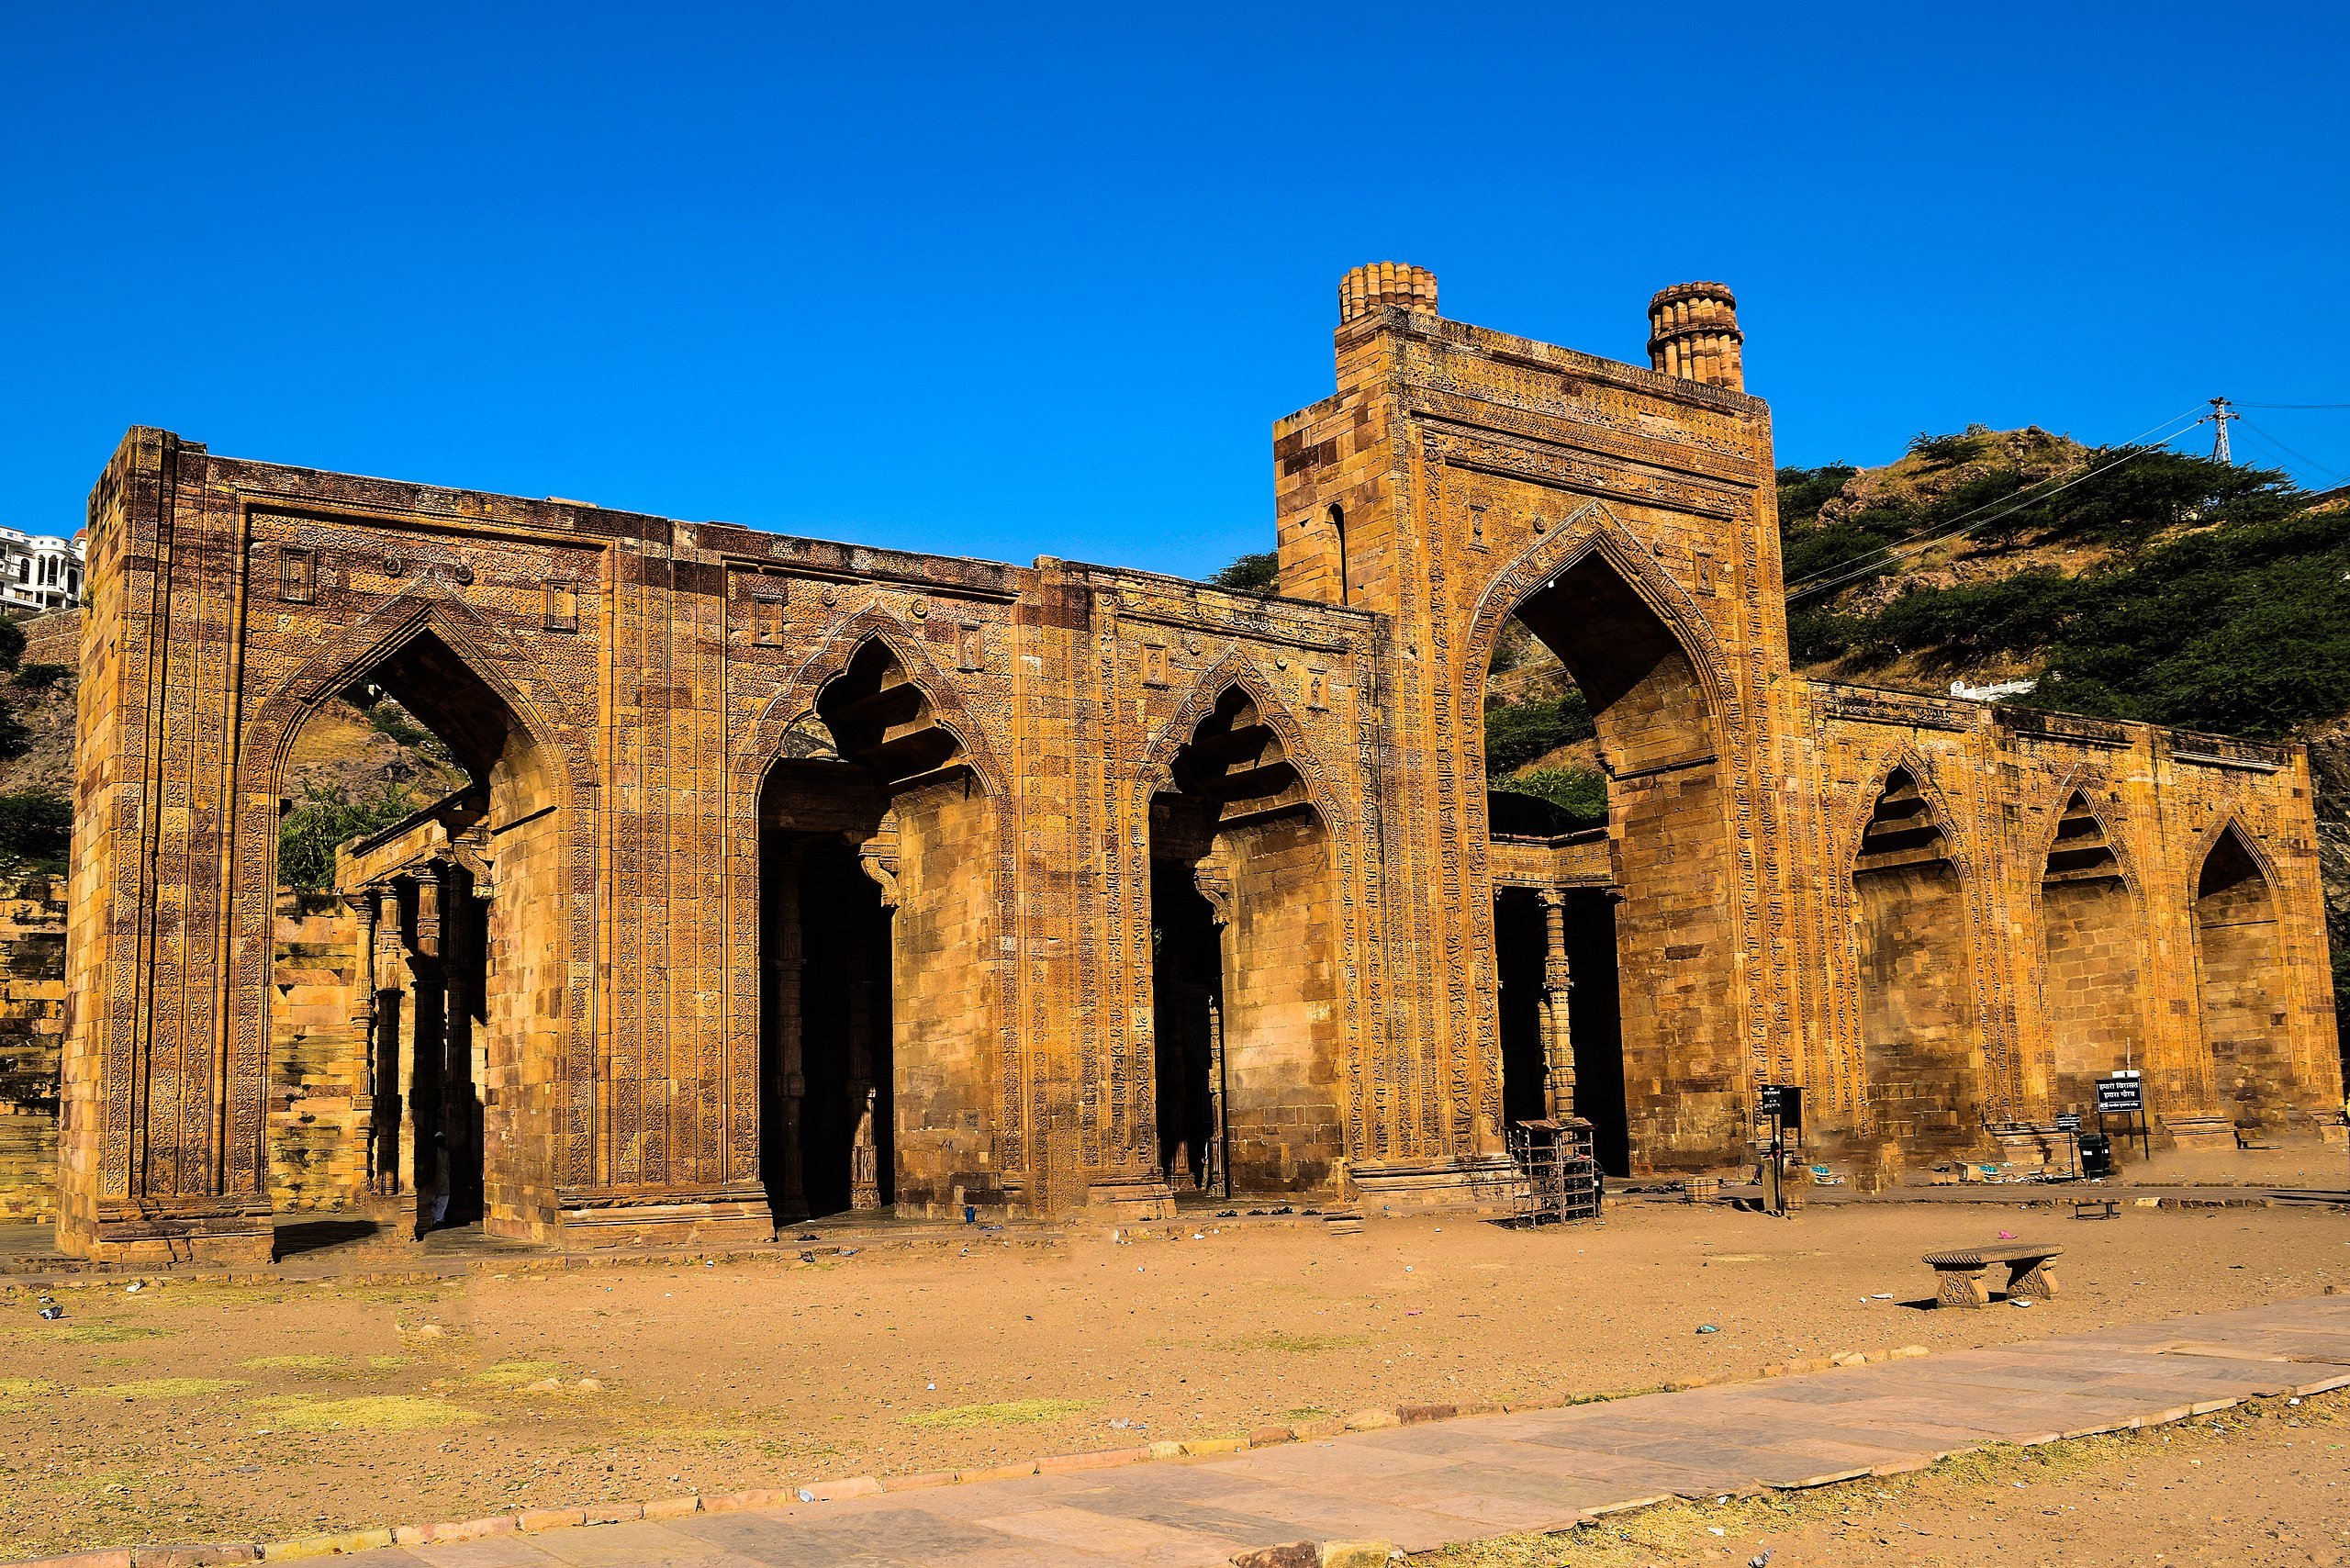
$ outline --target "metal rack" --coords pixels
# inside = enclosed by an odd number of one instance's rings
[[[1519,1216],[1526,1224],[1597,1218],[1601,1212],[1605,1182],[1595,1154],[1593,1124],[1578,1116],[1520,1121],[1508,1133],[1509,1151],[1520,1175]]]

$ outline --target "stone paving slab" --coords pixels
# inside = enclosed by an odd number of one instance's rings
[[[1566,1529],[1591,1516],[1661,1500],[1815,1485],[1857,1475],[1901,1473],[1967,1448],[2169,1420],[2251,1396],[2350,1385],[2350,1296],[2317,1298],[2052,1338],[2026,1344],[1839,1369],[1771,1381],[1382,1429],[1200,1459],[859,1496],[834,1502],[354,1553],[370,1568],[892,1568],[946,1562],[963,1568],[1214,1568],[1246,1548],[1318,1539],[1386,1540],[1410,1551],[1512,1531]]]

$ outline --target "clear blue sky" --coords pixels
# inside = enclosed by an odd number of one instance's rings
[[[1642,359],[1645,297],[1665,283],[1719,277],[1740,296],[1751,387],[1774,403],[1781,462],[1884,461],[1917,431],[2036,422],[2092,440],[2121,440],[2215,393],[2263,403],[2350,403],[2350,129],[2341,6],[68,6],[17,1],[0,18],[0,523],[65,532],[124,427],[160,424],[226,454],[1024,562],[1040,553],[1200,575],[1271,538],[1269,424],[1330,390],[1335,283],[1350,264],[1392,258],[1435,268],[1448,315],[1617,358]],[[2254,412],[2312,486],[2350,468],[2350,413]]]

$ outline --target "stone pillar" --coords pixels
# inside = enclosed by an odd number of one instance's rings
[[[1572,985],[1565,940],[1565,893],[1559,890],[1544,890],[1537,895],[1543,913],[1546,942],[1543,989],[1539,1007],[1546,1070],[1546,1114],[1554,1119],[1575,1114],[1574,1067],[1570,1020],[1570,996]]]
[[[863,1091],[859,1115],[852,1143],[852,1180],[851,1208],[859,1211],[877,1211],[882,1206],[878,1182],[878,1153],[875,1123],[878,1091],[870,1086]]]
[[[1225,1113],[1225,1043],[1221,992],[1236,964],[1236,935],[1232,922],[1234,886],[1230,868],[1218,859],[1203,860],[1194,869],[1194,885],[1210,908],[1218,945],[1218,984],[1211,997],[1209,1012],[1211,1130],[1205,1167],[1210,1192],[1230,1198],[1229,1137]]]
[[[439,975],[441,1018],[436,1126],[439,1132],[434,1173],[436,1198],[444,1216],[453,1204],[456,1169],[466,1159],[471,1130],[463,1087],[471,1080],[467,964],[462,959],[471,949],[467,924],[473,913],[454,865],[437,861],[434,867],[442,924]]]
[[[1210,1059],[1209,1072],[1210,1126],[1204,1171],[1208,1192],[1219,1197],[1231,1197],[1225,1114],[1225,1032],[1220,998],[1211,991],[1207,1005]]]
[[[413,1071],[415,1021],[413,973],[401,898],[397,887],[386,886],[374,890],[379,903],[374,979],[377,995],[378,1028],[375,1174],[375,1189],[381,1195],[400,1197],[412,1192],[414,1124],[408,1109]]]

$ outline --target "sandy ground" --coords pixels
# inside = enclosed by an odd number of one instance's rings
[[[2118,1150],[2117,1184],[2130,1186],[2168,1186],[2234,1185],[2322,1190],[2337,1193],[2350,1187],[2350,1148],[2341,1144],[2297,1141],[2275,1147],[2260,1147],[2241,1150],[2155,1150],[2150,1159],[2140,1159],[2134,1145]]]
[[[1418,1561],[1438,1568],[1684,1568],[1750,1562],[1768,1552],[1768,1568],[1974,1568],[2001,1559],[2105,1568],[2229,1562],[2268,1568],[2350,1562],[2350,1391],[2298,1401],[2269,1400],[2170,1428],[1962,1457],[1914,1476],[1714,1506],[1670,1506],[1555,1538],[1517,1538],[1441,1552]]]
[[[1780,1220],[1718,1208],[1626,1204],[1601,1225],[1519,1233],[1466,1216],[1370,1221],[1361,1236],[1334,1238],[1310,1221],[1203,1220],[1113,1244],[1107,1227],[1074,1232],[1061,1247],[873,1246],[813,1262],[625,1266],[408,1286],[297,1283],[59,1291],[68,1316],[41,1322],[28,1290],[0,1294],[0,1556],[145,1540],[265,1539],[542,1506],[772,1485],[825,1476],[925,1471],[1224,1432],[1376,1406],[1634,1391],[1687,1378],[1753,1376],[1768,1361],[1914,1344],[1946,1350],[2305,1294],[2350,1280],[2350,1225],[2326,1210],[2127,1210],[2109,1223],[2008,1209],[1869,1205]],[[1927,1311],[1926,1249],[1994,1237],[2002,1228],[2065,1244],[2060,1301],[1975,1312]]]

